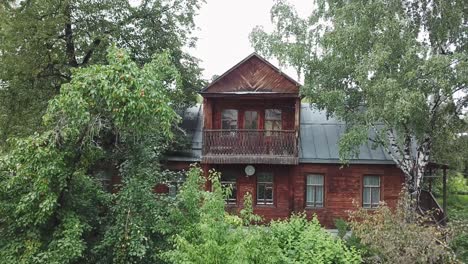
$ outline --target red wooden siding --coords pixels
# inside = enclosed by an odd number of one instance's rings
[[[257,172],[274,172],[274,205],[254,205],[254,212],[261,215],[268,220],[288,217],[293,212],[305,212],[310,217],[315,213],[324,227],[333,228],[335,219],[340,218],[347,219],[348,210],[354,210],[353,200],[362,206],[362,178],[366,175],[373,175],[380,176],[381,182],[381,199],[391,206],[395,208],[404,179],[402,172],[395,165],[352,165],[343,168],[338,164],[301,164],[297,165],[255,165]],[[245,165],[212,165],[204,164],[205,172],[210,168],[214,168],[218,171],[229,170],[238,172],[237,185],[238,198],[237,206],[229,206],[229,211],[239,211],[243,203],[243,197],[247,192],[251,192],[255,203],[256,191],[256,176],[246,177],[244,171]],[[306,174],[320,174],[324,176],[324,207],[312,209],[305,206],[306,180]],[[167,163],[168,168],[176,167],[180,169],[182,163]]]

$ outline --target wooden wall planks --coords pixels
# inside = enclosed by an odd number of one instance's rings
[[[381,176],[381,199],[391,206],[395,208],[404,179],[403,173],[394,165],[359,165],[353,164],[343,168],[338,164],[301,164],[292,166],[280,165],[255,165],[257,172],[266,171],[274,172],[274,179],[275,201],[273,205],[256,205],[254,209],[255,213],[262,215],[266,220],[270,220],[288,217],[294,212],[305,212],[309,218],[316,214],[322,225],[328,228],[334,228],[334,221],[338,218],[347,219],[348,211],[355,208],[353,201],[357,201],[358,206],[362,204],[362,178],[366,175],[376,175]],[[238,191],[237,206],[230,206],[229,211],[239,211],[242,207],[244,194],[251,192],[255,202],[256,192],[256,176],[246,177],[244,173],[244,165],[208,165],[204,165],[222,172],[228,170],[238,172],[237,185]],[[324,175],[324,208],[305,208],[306,176],[309,172]],[[168,169],[173,166],[180,168],[182,163],[167,163]]]
[[[221,78],[209,86],[203,93],[241,92],[246,91],[266,92],[285,93],[290,93],[297,94],[299,90],[298,84],[292,81],[279,72],[269,64],[256,56],[252,56],[239,65],[237,65]]]

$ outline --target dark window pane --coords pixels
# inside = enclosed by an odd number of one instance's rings
[[[224,189],[225,188],[230,188],[231,190],[231,194],[227,197],[226,198],[226,203],[229,204],[236,204],[237,198],[237,180],[236,173],[232,171],[226,171],[221,173],[221,183]]]
[[[378,176],[364,176],[363,179],[363,207],[366,208],[373,208],[378,207],[380,200],[380,177]]]
[[[310,207],[323,207],[323,198],[324,194],[323,187],[324,179],[323,175],[309,174],[311,175],[307,175],[306,182],[306,205]]]
[[[281,130],[282,128],[281,110],[277,109],[266,109],[265,112],[265,124],[264,129],[267,130],[267,131],[266,135],[270,136],[271,132],[267,132],[269,131],[274,130]]]
[[[226,109],[222,111],[221,116],[221,128],[224,129],[237,129],[238,111],[234,109]]]
[[[274,197],[274,193],[273,174],[269,173],[258,173],[257,176],[257,204],[273,204]]]
[[[244,129],[258,129],[258,112],[256,111],[245,111],[244,114]]]

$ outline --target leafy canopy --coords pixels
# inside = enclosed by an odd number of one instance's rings
[[[194,18],[203,1],[191,0],[144,0],[138,5],[132,5],[126,0],[31,0],[23,1],[8,0],[0,2],[0,146],[10,137],[29,135],[39,130],[43,131],[40,118],[45,112],[49,100],[59,93],[62,84],[70,82],[73,69],[98,64],[107,64],[106,49],[114,43],[128,51],[130,57],[140,66],[151,61],[153,54],[165,51],[181,75],[180,81],[182,84],[172,91],[173,108],[180,110],[195,102],[197,92],[203,85],[197,59],[183,51],[184,47],[195,45],[196,39],[191,34],[195,27]]]
[[[141,68],[122,50],[113,47],[109,50],[108,65],[95,65],[75,70],[71,82],[63,85],[60,94],[50,102],[44,121],[45,132],[15,141],[12,150],[0,159],[0,259],[10,263],[75,263],[86,261],[93,263],[102,256],[91,254],[103,235],[108,210],[113,204],[111,196],[103,191],[94,177],[95,166],[107,161],[122,164],[122,176],[128,178],[121,194],[116,199],[121,202],[112,212],[127,211],[127,206],[132,205],[132,201],[124,202],[127,194],[139,186],[154,185],[157,179],[150,162],[155,162],[149,152],[158,153],[160,146],[172,136],[171,126],[179,117],[171,107],[170,88],[180,84],[180,75],[167,52],[156,55],[151,62]],[[152,209],[147,212],[155,212],[156,203],[151,189],[142,189],[140,193]],[[139,247],[137,257],[145,256]],[[110,225],[120,223],[118,219]],[[140,196],[131,196],[134,200]],[[136,254],[134,249],[129,254]]]
[[[315,107],[326,110],[331,114],[346,121],[346,132],[340,142],[341,159],[345,161],[358,154],[359,146],[369,140],[384,147],[395,162],[404,172],[410,189],[418,189],[426,166],[432,157],[433,149],[455,136],[464,121],[460,117],[468,103],[468,91],[467,14],[464,10],[466,4],[464,0],[454,1],[437,0],[433,1],[382,0],[371,1],[355,0],[346,1],[324,0],[314,1],[315,9],[309,17],[301,18],[290,4],[282,0],[277,0],[271,10],[272,18],[275,28],[273,32],[266,32],[260,27],[255,28],[250,35],[251,41],[256,50],[268,56],[275,56],[285,64],[293,67],[305,77],[302,92]]]

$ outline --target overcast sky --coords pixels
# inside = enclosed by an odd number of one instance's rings
[[[270,17],[270,10],[275,0],[208,0],[203,5],[195,21],[199,29],[194,35],[198,37],[197,47],[188,52],[202,60],[201,65],[204,70],[203,77],[210,80],[213,75],[220,75],[254,51],[249,42],[248,36],[252,29],[257,25],[262,25],[268,30],[272,28]],[[296,8],[301,16],[307,16],[311,11],[312,6],[310,0],[289,0]],[[287,69],[282,69],[292,77],[297,79],[294,71]],[[278,66],[276,62],[272,60],[272,63]]]

